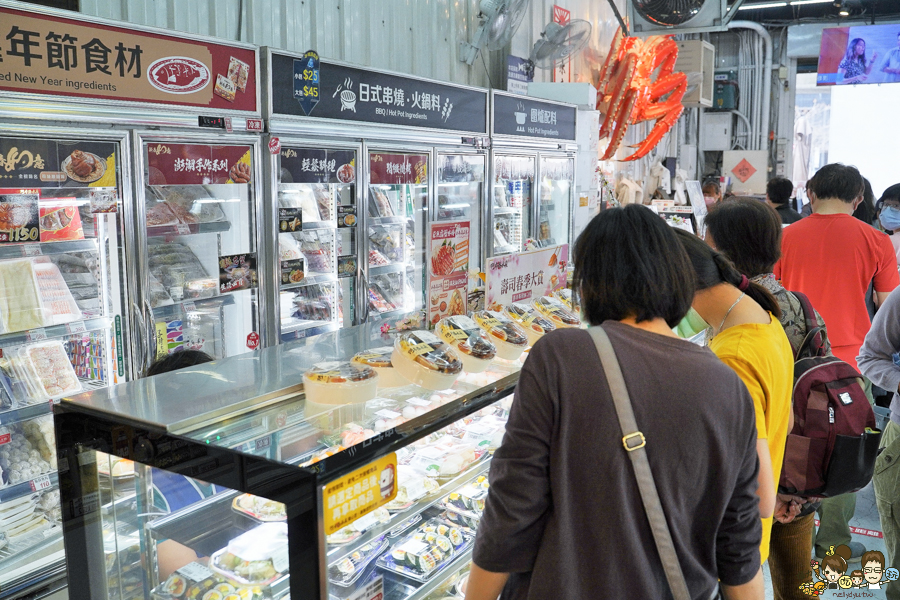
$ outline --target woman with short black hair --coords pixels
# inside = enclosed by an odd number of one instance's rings
[[[728,600],[764,598],[759,553],[761,533],[756,485],[758,464],[752,399],[738,377],[707,349],[676,338],[671,330],[688,312],[695,291],[691,266],[671,227],[646,207],[633,205],[604,211],[592,220],[576,242],[574,290],[580,295],[584,314],[591,326],[604,328],[616,353],[631,400],[689,592],[693,598],[710,598],[719,582]],[[489,495],[478,529],[466,598],[470,600],[495,600],[503,591],[503,598],[551,598],[561,593],[570,598],[612,597],[625,600],[668,597],[670,593],[643,506],[604,371],[590,333],[575,327],[548,334],[535,344],[520,374],[503,442],[492,458]]]

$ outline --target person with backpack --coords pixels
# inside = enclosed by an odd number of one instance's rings
[[[857,361],[864,375],[884,389],[894,391],[890,407],[890,419],[884,429],[880,446],[882,450],[875,462],[875,470],[873,481],[877,508],[880,516],[889,567],[900,568],[900,467],[900,369],[896,362],[900,347],[900,288],[892,292],[875,316],[871,329],[864,341]],[[900,583],[893,581],[886,586],[886,597],[890,600],[900,600]]]
[[[758,494],[760,501],[763,535],[760,551],[762,562],[768,559],[772,519],[776,505],[776,492],[781,472],[787,435],[791,426],[791,396],[793,381],[793,362],[791,346],[779,321],[781,310],[776,300],[764,287],[742,275],[728,259],[696,236],[682,230],[675,230],[691,261],[696,279],[696,291],[692,306],[702,319],[713,328],[709,347],[721,360],[735,371],[750,391],[756,416],[757,450],[760,464]]]

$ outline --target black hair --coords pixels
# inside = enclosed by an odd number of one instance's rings
[[[711,209],[705,220],[707,230],[717,249],[730,259],[739,272],[750,277],[771,273],[775,264],[781,256],[782,222],[779,215],[771,206],[754,198],[742,197],[735,197],[722,202]]]
[[[646,207],[639,205],[604,210],[590,221],[575,243],[573,288],[580,296],[583,313],[591,325],[599,325],[608,320],[621,320],[631,316],[639,323],[661,317],[672,328],[682,320],[690,308],[695,290],[693,271],[687,255],[675,236],[674,230]]]
[[[885,201],[892,200],[900,200],[900,183],[891,186],[885,189],[881,197],[878,201],[879,208]]]
[[[705,194],[711,192],[717,195],[720,193],[721,189],[718,181],[712,180],[708,180],[702,187],[702,192]]]
[[[874,223],[876,216],[876,212],[874,192],[868,179],[863,178],[864,185],[863,200],[853,212],[852,216],[870,225]]]
[[[839,199],[846,203],[850,204],[864,194],[864,181],[859,171],[855,167],[836,163],[831,163],[821,168],[815,175],[814,192],[818,200]]]
[[[766,192],[770,201],[775,204],[784,204],[789,202],[793,188],[793,183],[788,179],[781,177],[775,177],[767,182]]]
[[[206,363],[215,360],[212,356],[204,352],[196,350],[182,350],[158,359],[151,364],[147,371],[147,376],[151,376],[169,372],[188,367]]]
[[[674,230],[692,263],[696,281],[696,291],[702,291],[723,283],[727,283],[736,287],[740,286],[744,277],[725,255],[713,249],[698,237],[684,230]],[[748,296],[758,303],[761,307],[780,319],[782,312],[776,299],[767,290],[757,283],[750,282],[745,291]]]

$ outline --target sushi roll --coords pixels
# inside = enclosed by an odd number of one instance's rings
[[[349,558],[345,558],[337,563],[336,567],[339,573],[341,573],[345,578],[349,578],[356,570],[356,566],[353,561]]]
[[[361,552],[357,551],[351,554],[349,558],[354,564],[358,564],[363,561],[365,557],[364,556]]]
[[[224,596],[226,596],[233,593],[235,590],[234,586],[227,583],[220,583],[213,588]]]
[[[450,528],[447,534],[448,539],[454,547],[460,546],[464,541],[463,535],[460,530],[455,528]]]
[[[233,593],[226,596],[225,596],[224,600],[244,600],[239,593]]]
[[[436,527],[432,526],[426,526],[421,529],[422,532],[427,533],[435,533],[436,531]]]
[[[453,548],[453,545],[447,537],[441,535],[436,537],[434,544],[444,553],[447,554],[451,552]]]
[[[404,550],[400,549],[395,549],[391,554],[392,557],[396,564],[401,565],[406,564],[407,558],[407,554]]]
[[[436,529],[436,533],[441,536],[446,536],[450,528],[443,524],[439,524]]]
[[[425,534],[424,542],[431,544],[435,543],[437,536],[435,533],[431,532]]]
[[[164,586],[165,592],[171,596],[180,597],[184,594],[187,586],[187,580],[182,576],[176,573],[168,578]]]
[[[449,495],[445,501],[448,506],[454,506],[461,509],[466,509],[467,507],[463,498],[459,493],[454,492]]]
[[[429,550],[425,550],[420,553],[413,554],[413,553],[408,554],[411,558],[415,569],[424,574],[427,574],[434,570],[437,565],[437,562]]]
[[[446,556],[441,549],[437,546],[432,546],[430,549],[431,556],[432,556],[437,564],[441,563],[445,560]]]
[[[202,600],[223,600],[223,594],[213,589],[207,592],[202,596]]]

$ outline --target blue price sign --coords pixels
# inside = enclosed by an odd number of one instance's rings
[[[305,53],[302,59],[294,59],[293,64],[294,71],[293,78],[293,96],[300,104],[306,115],[310,115],[319,100],[319,86],[320,82],[319,71],[319,55],[314,51],[310,50]]]

